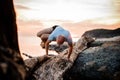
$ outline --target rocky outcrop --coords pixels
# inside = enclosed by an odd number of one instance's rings
[[[64,80],[120,80],[120,36],[118,41],[118,37],[116,41],[114,40],[117,38],[111,38],[111,42],[109,37],[109,39],[106,38],[106,41],[103,41],[102,39],[97,40],[90,45],[91,47],[88,48],[79,54],[79,56],[74,63],[74,64],[70,70],[68,70],[68,71],[64,76]]]
[[[27,66],[31,68],[28,69],[32,69],[33,73],[32,77],[33,76],[35,80],[72,80],[120,80],[120,43],[120,36],[118,36],[107,38],[97,38],[97,37],[94,39],[90,37],[87,36],[87,37],[82,36],[75,44],[74,47],[74,49],[71,56],[70,61],[66,60],[66,57],[67,49],[60,49],[64,51],[62,53],[61,50],[58,56],[50,56],[46,58],[45,56],[41,57],[37,60],[34,58],[26,60],[25,61]],[[31,61],[33,65],[31,67]],[[41,60],[38,60],[42,58],[42,62]],[[39,66],[38,64],[35,64],[39,62]],[[35,70],[34,68],[35,65]],[[90,44],[89,42],[90,40]],[[29,62],[29,66],[28,64]],[[35,60],[32,60],[33,59]]]
[[[85,32],[82,36],[94,37],[95,38],[108,38],[118,36],[120,36],[120,28],[118,28],[113,30],[103,29],[96,29],[88,31]]]
[[[69,60],[67,58],[68,53],[66,52],[68,52],[67,49],[63,52],[56,56],[52,56],[51,58],[48,59],[48,57],[46,61],[45,57],[46,58],[45,56],[37,58],[33,58],[31,59],[25,60],[26,66],[29,68],[30,72],[33,71],[32,73],[36,74],[35,75],[31,75],[37,80],[63,80],[63,76],[68,69],[71,68],[74,62],[79,54],[79,52],[81,52],[87,48],[87,44],[93,42],[91,41],[95,41],[91,38],[83,37],[77,42],[80,44],[75,44],[73,51]],[[42,58],[42,60],[38,60],[40,59]],[[37,67],[35,70],[36,65]]]

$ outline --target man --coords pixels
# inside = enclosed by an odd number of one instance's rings
[[[41,45],[44,49],[45,46],[46,51],[46,55],[48,55],[49,42],[50,43],[52,41],[56,41],[59,46],[61,45],[66,41],[67,42],[69,46],[68,59],[69,59],[72,52],[73,46],[73,44],[70,32],[64,29],[60,26],[58,25],[56,25],[51,28],[46,29],[41,31],[37,33],[37,36],[41,38],[42,42],[41,41]]]

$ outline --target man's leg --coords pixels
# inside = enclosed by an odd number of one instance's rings
[[[42,41],[40,45],[42,48],[45,48],[45,43],[47,40],[50,34],[43,34],[42,36],[41,34],[41,39]]]
[[[51,34],[53,30],[52,26],[51,28],[47,28],[38,32],[37,35],[39,37],[40,37],[44,34]]]

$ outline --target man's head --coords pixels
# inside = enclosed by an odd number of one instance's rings
[[[65,39],[66,38],[62,35],[59,35],[56,40],[57,44],[60,45],[64,43]]]

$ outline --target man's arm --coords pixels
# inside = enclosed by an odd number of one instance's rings
[[[47,40],[45,44],[46,55],[48,55],[48,53],[49,43],[52,41],[48,40]]]
[[[69,44],[69,51],[68,54],[69,52],[68,56],[68,60],[70,58],[73,48],[73,44]]]

